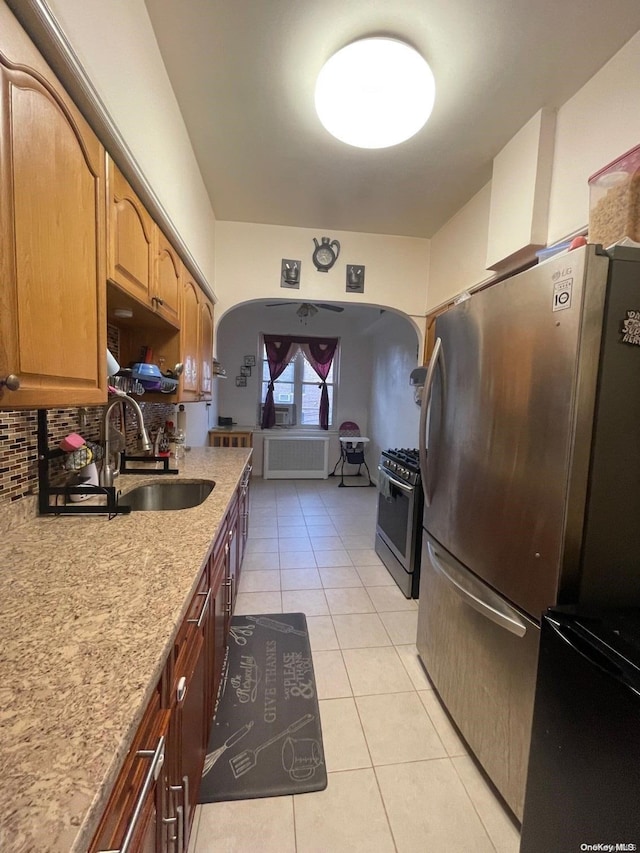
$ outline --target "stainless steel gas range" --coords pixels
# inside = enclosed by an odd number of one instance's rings
[[[376,528],[375,549],[406,598],[418,598],[420,573],[420,561],[422,538],[423,493],[420,474],[418,449],[393,449],[382,452],[378,466],[378,507]]]

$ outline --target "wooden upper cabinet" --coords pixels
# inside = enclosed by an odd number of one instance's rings
[[[181,322],[181,337],[182,351],[181,358],[184,368],[181,379],[180,399],[187,401],[197,400],[200,389],[200,356],[199,343],[201,295],[200,289],[190,278],[186,278],[183,287]]]
[[[180,389],[180,401],[194,401],[211,399],[212,395],[213,318],[213,305],[191,278],[186,278],[183,285],[181,324],[182,361],[184,365]]]
[[[203,294],[200,309],[200,389],[201,399],[211,399],[212,395],[212,370],[214,327],[214,308],[212,303]]]
[[[106,401],[106,311],[104,150],[93,132],[6,6],[0,3],[0,379],[12,374],[21,382],[18,390],[4,390],[0,399],[0,408],[25,408],[99,404]]]
[[[108,199],[108,216],[107,223],[108,245],[108,278],[124,290],[147,305],[150,301],[150,293],[153,270],[153,220],[111,158],[107,157]]]
[[[154,276],[150,293],[151,301],[157,313],[173,325],[179,328],[180,324],[179,310],[181,293],[182,269],[182,263],[177,253],[158,226],[154,224],[155,246],[155,257]]]

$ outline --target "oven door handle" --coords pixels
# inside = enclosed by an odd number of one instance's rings
[[[398,488],[410,494],[414,492],[415,488],[416,487],[407,485],[401,481],[397,480],[396,478],[389,474],[387,470],[380,465],[378,465],[378,470],[382,475],[386,476],[393,485]]]

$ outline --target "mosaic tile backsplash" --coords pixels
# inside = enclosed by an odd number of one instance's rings
[[[14,503],[24,498],[38,493],[37,446],[37,410],[0,410],[0,506],[9,502]],[[48,411],[49,447],[54,448],[68,433],[77,432],[88,441],[99,441],[101,437],[101,425],[102,407],[53,409]],[[167,421],[176,421],[174,404],[146,403],[138,398],[148,432],[153,433]],[[125,431],[128,451],[134,452],[137,447],[138,424],[134,412],[127,406],[125,414]],[[61,458],[50,462],[50,480],[52,484],[63,484],[70,475],[62,469]],[[118,358],[117,328],[109,327],[108,341],[109,349]],[[122,428],[115,413],[112,422],[117,427]]]

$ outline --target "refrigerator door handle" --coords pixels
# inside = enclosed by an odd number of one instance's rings
[[[583,657],[592,665],[600,669],[620,682],[626,683],[633,687],[636,691],[640,692],[640,680],[637,672],[627,672],[612,659],[604,650],[597,647],[581,636],[576,629],[566,622],[558,620],[556,614],[547,617],[548,626],[557,634],[559,638],[570,646],[575,652]]]
[[[419,428],[419,456],[425,505],[430,507],[431,499],[429,488],[428,467],[426,441],[427,420],[431,404],[431,400],[436,368],[438,361],[443,358],[442,341],[438,336],[434,346],[428,368],[422,395]]]
[[[499,626],[519,637],[524,637],[527,631],[527,626],[514,609],[509,606],[504,600],[468,572],[464,572],[449,563],[436,551],[431,542],[427,542],[428,553],[433,566],[448,583],[452,590],[474,609]]]

